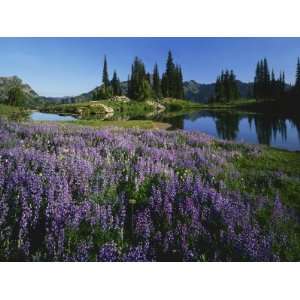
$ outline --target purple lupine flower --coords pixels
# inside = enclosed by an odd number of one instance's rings
[[[145,241],[149,239],[151,235],[151,230],[152,228],[150,211],[149,209],[145,209],[145,210],[138,212],[136,218],[135,230],[136,234],[140,237]]]
[[[119,252],[117,246],[114,242],[111,242],[104,244],[101,248],[98,255],[98,261],[107,262],[116,262],[120,260],[120,257]]]
[[[281,231],[280,221],[291,221],[291,214],[276,197],[268,228],[262,228],[257,219],[257,213],[272,206],[268,197],[254,197],[248,194],[228,191],[219,178],[225,168],[233,180],[240,180],[240,174],[231,165],[232,160],[242,155],[242,151],[254,157],[261,155],[260,147],[212,139],[207,134],[179,131],[174,132],[112,129],[99,130],[95,129],[44,124],[19,124],[0,121],[0,259],[11,260],[17,257],[21,260],[31,260],[35,257],[41,257],[46,260],[58,260],[85,261],[96,258],[101,261],[182,260],[186,261],[209,260],[239,260],[260,261],[279,260],[284,257],[278,249],[288,249],[288,236]],[[136,196],[137,200],[132,216],[127,202]],[[274,172],[274,179],[288,175]],[[132,217],[132,225],[127,221]]]
[[[135,247],[131,247],[128,251],[123,257],[123,261],[128,262],[144,262],[148,261],[147,256],[146,250],[147,248],[141,245]]]

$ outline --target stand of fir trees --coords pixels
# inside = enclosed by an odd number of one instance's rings
[[[158,66],[159,65],[155,64],[153,71],[152,85],[153,93],[154,98],[159,99],[162,97],[161,85],[161,81],[159,73]]]
[[[254,83],[254,97],[258,100],[271,100],[282,99],[285,95],[285,76],[284,72],[280,72],[280,76],[276,80],[274,72],[272,69],[271,76],[269,70],[268,63],[266,58],[265,58],[257,63],[255,74]]]
[[[158,66],[155,63],[152,73],[147,72],[143,61],[136,56],[131,68],[131,73],[128,77],[127,86],[127,95],[131,100],[141,101],[152,99],[158,100],[162,98],[169,98],[184,99],[183,77],[180,65],[174,63],[173,57],[170,50],[167,58],[165,71],[160,78]],[[300,110],[300,57],[297,61],[295,84],[293,86],[285,84],[285,73],[282,71],[276,79],[273,69],[270,73],[268,62],[266,57],[258,62],[256,66],[254,82],[249,91],[249,98],[253,96],[258,102],[260,109],[271,110],[267,100],[272,100],[272,110],[280,112],[281,111],[296,113]],[[220,102],[225,103],[240,98],[236,77],[233,71],[225,70],[217,78],[215,85],[215,96],[210,98],[209,102]],[[109,76],[107,59],[105,55],[104,60],[102,74],[102,82],[99,88],[94,92],[93,99],[95,100],[108,99],[114,96],[121,96],[122,92],[121,83],[116,71],[113,72],[112,80]],[[16,105],[20,100],[19,92],[17,88],[13,88],[9,93],[8,102]]]
[[[300,98],[300,59],[298,59],[297,66],[296,77],[296,81],[295,86],[288,91],[286,89],[285,76],[285,72],[280,72],[279,76],[277,79],[273,70],[270,72],[267,59],[265,58],[258,62],[256,68],[254,81],[253,86],[253,95],[256,100],[284,100],[286,101],[281,101],[286,107],[292,102],[291,99]],[[237,84],[236,77],[233,71],[224,70],[217,78],[215,86],[215,97],[211,98],[209,102],[221,102],[225,103],[239,98],[239,92]]]
[[[120,80],[118,76],[117,75],[116,71],[114,71],[113,76],[111,81],[111,85],[112,91],[113,96],[118,96],[122,95],[122,92]]]
[[[107,62],[106,55],[104,58],[104,62],[102,76],[102,84],[100,88],[99,95],[100,99],[107,99],[111,97],[112,97],[112,90],[109,78]]]
[[[279,77],[276,79],[273,69],[270,74],[267,59],[265,58],[257,63],[255,74],[254,83],[254,95],[257,101],[258,99],[257,107],[260,111],[264,111],[269,112],[291,115],[298,115],[300,110],[300,60],[298,57],[296,69],[295,84],[291,85],[286,84],[285,80],[285,76],[284,72],[280,72]]]
[[[95,91],[94,95],[93,96],[94,100],[107,99],[108,99],[114,96],[118,96],[122,95],[121,83],[117,75],[116,71],[114,71],[112,80],[110,81],[109,77],[107,59],[105,55],[104,59],[102,75],[102,84],[101,84],[99,89]]]
[[[145,66],[141,59],[137,57],[135,57],[131,70],[131,74],[130,78],[128,82],[128,96],[129,98],[134,100],[141,101],[145,100],[151,97],[151,93],[150,76],[146,73]]]
[[[136,57],[135,58],[131,68],[131,72],[127,82],[128,86],[127,95],[131,100],[142,101],[149,99],[154,99],[158,100],[164,97],[182,99],[184,98],[183,79],[182,70],[179,65],[175,65],[173,59],[171,51],[169,51],[166,66],[166,70],[162,75],[162,79],[160,76],[157,63],[154,66],[153,73],[146,72],[145,66],[143,62],[140,58]],[[99,89],[96,90],[93,96],[94,100],[108,99],[114,96],[122,95],[121,82],[115,70],[111,82],[109,76],[107,59],[105,55],[104,59],[102,75],[102,83]]]
[[[285,92],[285,96],[284,101],[289,108],[290,111],[294,113],[298,114],[300,110],[300,60],[298,57],[297,62],[296,71],[295,82],[294,86],[293,86],[286,91]]]
[[[217,77],[216,83],[215,86],[215,98],[211,100],[214,102],[221,102],[225,103],[233,100],[237,100],[239,97],[239,93],[237,85],[236,77],[233,71],[225,70],[226,71],[222,71],[221,75]]]
[[[159,73],[158,66],[159,65],[155,64],[152,74],[146,72],[145,66],[141,59],[136,57],[133,63],[130,76],[128,82],[128,98],[139,101],[143,101],[150,98],[159,99],[163,97],[167,97],[180,99],[184,99],[183,80],[182,70],[180,66],[174,64],[172,54],[169,50],[166,66],[166,70],[163,74],[161,80]]]
[[[182,99],[184,98],[183,81],[182,70],[180,66],[174,64],[172,55],[171,51],[169,51],[166,66],[166,70],[164,74],[162,76],[161,85],[162,93],[163,97],[168,97]]]

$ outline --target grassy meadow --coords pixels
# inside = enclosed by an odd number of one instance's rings
[[[292,261],[299,260],[300,241],[298,216],[299,212],[299,175],[300,153],[276,150],[262,146],[224,141],[195,132],[114,128],[100,129],[78,125],[37,123],[20,123],[1,121],[0,126],[1,147],[0,151],[1,235],[0,257],[2,261],[200,261]]]
[[[40,111],[81,116],[77,120],[65,122],[35,122],[19,119],[12,121],[15,117],[24,113],[24,109],[0,104],[0,176],[0,205],[1,213],[0,260],[5,261],[294,261],[300,260],[300,227],[298,218],[300,213],[300,153],[275,149],[270,147],[220,140],[202,133],[179,131],[167,131],[169,124],[155,121],[151,117],[161,113],[167,116],[210,108],[214,109],[239,108],[254,102],[243,100],[225,104],[200,104],[169,98],[156,102],[152,100],[143,102],[106,100],[44,106]]]

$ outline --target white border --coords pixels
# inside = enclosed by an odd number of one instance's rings
[[[1,0],[0,29],[0,36],[123,36],[172,36],[226,36],[300,36],[299,13],[299,1],[257,0],[248,1],[242,0],[209,0],[205,1],[193,0],[178,1],[156,0],[105,0],[66,1],[60,0]],[[1,299],[115,299],[223,299],[244,299],[294,299],[298,296],[299,274],[299,263],[189,263],[113,264],[94,263],[80,264],[48,263],[0,263],[0,271]]]
[[[250,1],[240,0],[186,0],[182,1],[176,0],[112,0],[108,1],[94,0],[25,0],[1,0],[0,36],[130,36],[197,36],[296,36],[300,36],[299,15],[299,0],[287,0],[283,1],[275,0],[254,0]]]
[[[245,300],[262,299],[296,299],[299,289],[299,271],[299,264],[283,263],[176,263],[22,263],[2,263],[0,275],[1,289],[1,299],[41,299],[45,300],[62,299],[141,299],[145,300],[162,299],[220,299],[224,300],[241,299]],[[287,280],[286,274],[291,274]]]

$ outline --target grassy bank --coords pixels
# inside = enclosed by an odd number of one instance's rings
[[[78,120],[74,121],[64,122],[64,124],[75,125],[88,126],[98,128],[116,127],[125,128],[130,128],[151,129],[167,129],[169,126],[169,124],[160,122],[157,122],[149,120],[100,120],[94,119],[92,120]]]
[[[15,113],[19,113],[21,111],[20,108],[19,108],[15,106],[8,105],[2,104],[0,104],[0,114],[2,115],[6,115],[8,116]]]
[[[40,110],[44,112],[54,113],[65,114],[79,115],[84,114],[88,115],[89,114],[105,114],[105,110],[104,110],[103,106],[94,106],[93,107],[92,102],[84,102],[80,103],[62,104],[56,104],[54,105],[50,104],[43,106]]]
[[[142,117],[149,113],[153,111],[153,107],[146,102],[142,102],[134,101],[125,102],[113,100],[102,100],[98,101],[82,102],[79,103],[67,104],[47,105],[40,109],[44,112],[66,114],[79,115],[83,118],[102,118],[108,113],[116,117],[129,118],[133,118]]]
[[[225,176],[224,182],[227,189],[238,192],[242,195],[248,195],[249,199],[249,205],[256,205],[262,208],[256,212],[256,217],[261,227],[264,231],[268,231],[273,225],[271,219],[279,215],[274,211],[271,203],[261,206],[262,198],[269,199],[275,199],[275,205],[278,211],[285,212],[284,214],[293,214],[298,218],[300,214],[300,152],[292,152],[265,147],[261,147],[258,154],[248,153],[243,151],[240,156],[233,160],[232,165],[224,172]],[[292,261],[299,261],[300,245],[300,226],[299,222],[293,222],[284,216],[280,225],[276,225],[278,232],[284,232],[288,241],[284,248],[274,246],[279,252],[285,256],[285,260]],[[276,199],[281,199],[282,204],[276,204]]]
[[[198,103],[186,100],[177,99],[165,98],[167,99],[162,99],[161,102],[166,108],[167,111],[185,111],[204,108],[207,106],[204,104]]]
[[[5,118],[11,120],[21,120],[25,119],[28,115],[28,111],[22,108],[14,106],[2,104],[0,102],[0,117]]]
[[[167,110],[171,112],[176,111],[187,111],[191,110],[208,109],[236,109],[243,108],[252,107],[258,103],[257,100],[253,99],[243,99],[233,100],[225,103],[221,102],[211,103],[199,103],[186,100],[174,99],[163,99],[162,102],[167,108]]]
[[[263,147],[261,153],[258,157],[254,157],[246,153],[244,153],[241,157],[234,161],[234,167],[239,171],[241,178],[237,181],[233,181],[229,180],[231,188],[256,195],[262,194],[268,197],[275,197],[278,195],[287,206],[295,209],[300,212],[300,152],[292,152],[270,148],[271,147]]]
[[[299,102],[297,98],[293,99],[289,99],[273,100],[255,100],[249,101],[247,104],[245,101],[244,105],[241,105],[240,108],[245,110],[254,112],[272,114],[283,115],[295,118],[298,118],[299,116],[300,109]]]
[[[210,103],[202,105],[209,109],[228,109],[241,108],[245,108],[249,106],[249,107],[254,105],[257,104],[257,100],[255,99],[240,99],[236,100],[234,100],[224,103],[222,102]]]
[[[167,98],[157,102],[152,100],[146,101],[130,101],[126,102],[115,100],[104,100],[84,102],[79,103],[67,104],[47,105],[41,108],[42,111],[46,112],[68,114],[81,115],[85,117],[96,115],[100,115],[105,114],[105,107],[109,108],[113,110],[114,115],[121,116],[127,116],[131,118],[138,117],[142,117],[152,112],[158,112],[159,110],[156,104],[162,105],[166,111],[172,111],[185,110],[198,109],[204,106],[203,105],[189,101],[176,99],[171,99]]]

